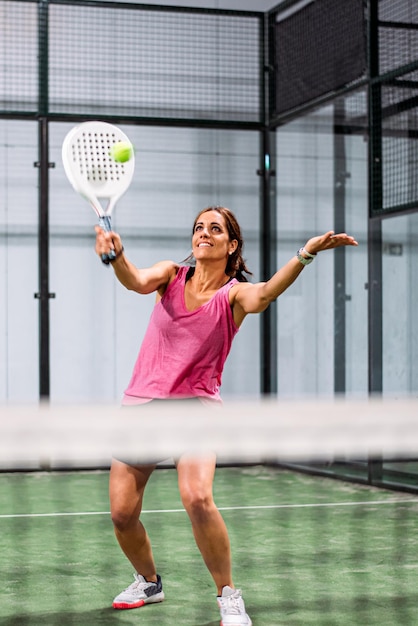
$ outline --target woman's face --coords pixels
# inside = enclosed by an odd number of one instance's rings
[[[193,254],[196,260],[202,260],[211,259],[216,260],[223,259],[227,260],[229,255],[237,248],[237,240],[230,241],[228,231],[224,217],[217,211],[211,210],[203,212],[199,215],[195,223],[192,239],[192,246]]]

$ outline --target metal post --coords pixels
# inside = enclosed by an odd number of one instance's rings
[[[382,158],[382,143],[381,86],[379,82],[369,84],[369,210],[368,233],[368,301],[369,362],[368,366],[369,380],[369,391],[371,395],[381,394],[383,390],[383,330],[382,317],[383,313],[382,298],[382,230],[381,219],[374,217],[383,207]],[[369,62],[370,80],[379,76],[379,64],[378,47],[379,43],[378,18],[378,0],[370,0],[369,27]],[[382,460],[369,460],[368,469],[369,482],[381,481],[383,471]]]
[[[46,116],[48,111],[48,0],[40,0],[38,9],[39,49],[39,83],[38,87],[39,103],[38,162],[34,164],[39,169],[38,184],[38,256],[39,290],[34,296],[39,299],[39,395],[42,400],[48,399],[50,395],[50,369],[49,346],[49,299],[52,295],[49,291],[49,215],[48,211],[49,201],[49,160],[48,121]]]
[[[275,78],[273,70],[274,62],[274,16],[267,16],[263,28],[263,38],[261,51],[263,78],[261,85],[263,124],[264,128],[260,134],[260,169],[256,172],[260,177],[260,264],[261,280],[268,280],[276,270],[277,261],[275,185],[271,178],[275,176],[275,132],[268,129],[269,118],[272,111],[272,94],[275,88]],[[260,322],[261,368],[260,381],[261,395],[273,395],[277,393],[277,304],[273,302],[261,316]],[[266,46],[264,32],[268,38],[268,46]]]
[[[261,179],[260,187],[261,203],[260,235],[261,245],[260,256],[261,280],[268,280],[276,270],[277,259],[275,197],[275,186],[270,179],[276,175],[273,168],[275,147],[274,142],[270,140],[276,136],[266,128],[261,134],[261,153],[262,163],[258,173]],[[265,395],[277,394],[277,303],[273,302],[261,316],[261,393]]]
[[[334,251],[334,384],[334,393],[341,394],[346,391],[346,301],[348,297],[346,293],[346,260],[345,249],[342,247]],[[345,232],[346,190],[346,180],[348,176],[346,158],[344,125],[345,111],[344,99],[336,101],[334,108],[334,127],[333,131],[334,141],[334,228],[336,232]]]

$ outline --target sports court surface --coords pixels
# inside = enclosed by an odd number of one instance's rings
[[[418,624],[417,590],[418,586],[418,497],[262,466],[248,466],[239,468],[218,468],[215,484],[215,496],[228,527],[232,545],[235,585],[243,589],[247,609],[255,626],[350,625],[385,626]],[[146,496],[143,519],[153,542],[155,556],[166,594],[165,602],[129,611],[116,611],[110,607],[113,597],[132,582],[132,569],[116,544],[108,510],[107,471],[4,473],[0,475],[0,540],[2,560],[0,571],[0,626],[35,626],[156,625],[217,626],[219,622],[213,584],[196,548],[187,516],[183,510],[178,495],[175,469],[163,468],[153,473]]]

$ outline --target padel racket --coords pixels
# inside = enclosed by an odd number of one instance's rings
[[[135,166],[135,159],[133,151],[130,159],[125,162],[118,162],[111,155],[112,148],[116,143],[121,141],[130,143],[128,137],[116,126],[100,121],[84,122],[71,130],[64,139],[62,150],[62,158],[65,172],[73,188],[89,202],[99,218],[99,225],[103,230],[111,231],[111,213],[117,202],[126,191],[131,183]],[[102,254],[102,262],[107,264],[115,258],[115,251],[111,250],[108,254]],[[106,209],[101,203],[105,201]]]

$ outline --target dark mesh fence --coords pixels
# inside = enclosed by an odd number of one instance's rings
[[[38,103],[38,36],[37,13],[37,2],[23,2],[4,0],[0,3],[0,36],[1,40],[0,49],[0,111],[26,113],[37,111]]]
[[[275,105],[273,114],[280,114],[341,88],[365,76],[366,68],[366,38],[363,0],[317,0],[298,10],[298,3],[294,12],[277,13],[275,31]]]
[[[3,69],[0,79],[0,108],[5,112],[38,111],[38,99],[48,104],[47,110],[50,114],[159,118],[202,119],[221,121],[258,122],[260,118],[261,40],[262,13],[168,9],[145,9],[138,5],[109,5],[74,2],[45,3],[5,1],[0,5],[0,17],[4,27],[0,64]],[[41,78],[38,94],[38,68]]]
[[[417,148],[418,126],[418,4],[413,0],[384,0],[379,2],[378,25],[379,74],[383,78],[380,86],[372,90],[373,108],[376,125],[381,136],[381,142],[378,141],[374,156],[381,164],[381,191],[374,210],[378,212],[415,207],[418,202],[418,179],[417,175],[418,153]]]
[[[379,30],[379,70],[381,74],[398,69],[418,60],[418,3],[414,0],[381,0],[378,4]],[[409,79],[413,79],[413,74],[408,76]]]
[[[418,112],[416,107],[418,90],[411,87],[400,87],[383,84],[382,89],[382,147],[382,210],[415,206],[418,201],[418,178],[417,174],[418,160]]]
[[[260,18],[237,15],[176,11],[142,10],[138,7],[126,8],[81,6],[77,3],[73,5],[51,5],[49,26],[50,84],[50,111],[54,113],[86,113],[161,118],[159,117],[223,120],[257,121],[260,115],[259,102],[260,61],[259,56]]]
[[[371,143],[371,214],[415,208],[418,204],[417,148],[418,126],[418,3],[414,0],[348,0],[314,0],[307,3],[286,3],[283,10],[279,7],[274,15],[274,37],[269,41],[274,50],[274,86],[270,94],[270,113],[275,125],[297,115],[300,109],[306,110],[324,100],[335,103],[342,91],[356,93],[356,87],[365,85],[369,78],[369,103],[364,98],[361,114],[356,104],[352,119],[348,109],[345,121],[348,132],[368,132]],[[367,67],[367,44],[369,48],[369,67]]]

